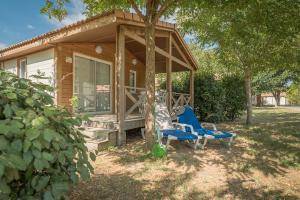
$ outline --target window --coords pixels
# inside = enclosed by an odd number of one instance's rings
[[[130,70],[129,82],[130,90],[132,93],[136,93],[136,71]]]
[[[74,70],[75,74],[74,81],[74,95],[79,98],[79,104],[78,111],[83,112],[90,112],[111,113],[111,101],[112,97],[111,88],[111,65],[103,61],[97,59],[82,55],[75,55]]]
[[[20,60],[19,65],[19,77],[22,78],[27,78],[26,67],[26,59],[22,59],[24,60]]]

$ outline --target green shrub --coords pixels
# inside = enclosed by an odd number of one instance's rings
[[[0,70],[0,199],[61,199],[66,193],[72,185],[77,183],[81,179],[88,179],[93,169],[88,160],[87,149],[84,144],[84,137],[76,127],[81,124],[81,119],[72,116],[69,112],[64,109],[53,106],[53,99],[49,94],[52,89],[51,87],[40,83],[35,83],[26,79],[20,79],[10,73]],[[95,155],[90,153],[91,158],[95,160]]]
[[[233,121],[237,118],[241,116],[243,112],[246,108],[246,98],[245,91],[244,82],[242,78],[238,76],[227,76],[222,78],[222,87],[224,91],[225,95],[225,98],[223,106],[224,108],[224,117],[228,120]]]
[[[202,121],[215,122],[219,122],[224,120],[223,112],[224,110],[223,103],[224,105],[224,91],[220,82],[215,80],[214,75],[205,73],[206,74],[198,73],[197,73],[195,77],[195,92],[194,103],[195,111],[197,115],[200,119]]]
[[[197,115],[201,121],[212,122],[219,122],[228,120],[232,121],[239,117],[245,109],[246,104],[246,100],[244,86],[244,82],[242,78],[238,76],[232,75],[223,77],[217,80],[212,73],[204,72],[197,72],[195,75],[195,80],[194,85],[195,89],[194,94],[194,105],[195,111]],[[189,89],[189,77],[188,73],[174,73],[173,82],[172,87],[174,92],[182,92],[186,93]],[[162,82],[160,87],[164,89],[166,82]]]

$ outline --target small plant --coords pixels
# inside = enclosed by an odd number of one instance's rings
[[[161,144],[155,143],[157,144],[154,144],[151,150],[151,153],[152,157],[157,158],[162,158],[166,156],[167,154],[167,152],[165,148],[160,145]]]
[[[30,80],[18,78],[13,74],[0,70],[0,199],[61,199],[66,193],[72,185],[77,183],[81,179],[88,179],[93,169],[88,160],[87,148],[84,144],[84,137],[77,128],[81,123],[81,118],[73,117],[67,110],[53,106],[53,97],[49,94],[54,90],[50,86],[40,83],[35,83]],[[90,158],[95,161],[95,155],[90,152]]]
[[[72,96],[72,98],[70,100],[71,105],[73,109],[73,111],[78,111],[79,105],[79,100],[78,96]]]

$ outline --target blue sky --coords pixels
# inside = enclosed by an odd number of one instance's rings
[[[0,48],[31,38],[38,35],[71,23],[84,18],[82,14],[84,7],[80,0],[72,0],[70,5],[68,5],[69,15],[61,22],[54,20],[50,20],[47,16],[40,14],[39,10],[44,4],[45,0],[1,0],[0,13]]]
[[[61,22],[53,19],[48,19],[47,15],[40,14],[40,8],[43,7],[45,0],[1,0],[0,13],[0,49],[2,48],[33,37],[50,31],[55,29],[77,21],[83,19],[84,15],[82,14],[84,10],[84,6],[81,0],[71,0],[70,4],[67,5],[69,13],[67,17]],[[188,43],[193,37],[191,35],[186,35],[185,39]],[[172,18],[165,20],[173,23],[176,22],[175,18]]]

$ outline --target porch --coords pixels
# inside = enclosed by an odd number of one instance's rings
[[[126,86],[124,92],[126,97],[125,104],[126,109],[124,123],[125,123],[123,131],[144,127],[145,121],[145,110],[144,106],[145,98],[145,88],[135,88],[138,92],[133,94],[129,91],[134,88]],[[116,113],[112,114],[107,114],[95,115],[90,118],[90,123],[86,125],[89,127],[102,128],[110,130],[118,130],[119,128],[118,117]],[[182,93],[178,93],[172,92],[172,105],[171,114],[175,115],[174,114],[176,109],[183,106],[187,105],[191,105],[191,99],[190,94]],[[167,102],[167,93],[164,91],[158,91],[156,97],[163,101]]]

